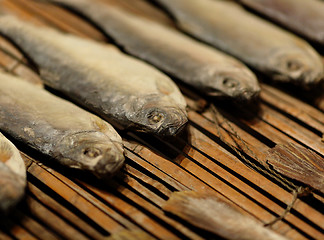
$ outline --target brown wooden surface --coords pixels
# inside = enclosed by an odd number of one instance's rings
[[[181,86],[189,107],[189,123],[185,133],[172,139],[165,139],[129,132],[122,132],[127,156],[126,165],[118,175],[109,182],[104,183],[84,174],[68,170],[54,164],[21,144],[15,142],[24,153],[28,171],[28,187],[26,198],[0,226],[0,239],[102,239],[110,235],[117,236],[127,230],[138,233],[144,231],[152,237],[160,239],[206,239],[211,235],[163,211],[162,206],[174,191],[192,190],[216,195],[236,205],[242,212],[265,224],[280,216],[293,199],[291,192],[279,183],[258,170],[251,168],[232,148],[238,149],[259,166],[266,163],[266,151],[278,143],[293,142],[311,149],[320,155],[324,156],[324,144],[321,140],[324,129],[324,114],[303,99],[299,99],[267,84],[262,84],[262,92],[258,110],[217,101],[213,101],[221,115],[219,128],[214,121],[215,113],[208,107],[201,112],[193,110],[201,103],[212,101]],[[105,36],[84,19],[62,8],[34,0],[1,0],[0,8],[34,23],[54,27],[61,30],[100,41],[108,41]],[[315,192],[303,197],[299,197],[286,217],[269,228],[291,239],[324,239],[324,206],[323,195]],[[28,61],[8,40],[0,37],[0,68],[23,77],[34,84],[41,84],[37,71]],[[143,0],[103,0],[109,4],[118,4],[133,12],[162,23],[170,27],[174,27],[173,23],[162,11]],[[239,137],[235,136],[233,130],[238,133]]]

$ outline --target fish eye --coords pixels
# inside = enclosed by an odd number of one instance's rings
[[[223,85],[227,87],[228,88],[233,88],[237,86],[238,85],[238,81],[232,78],[227,77],[223,79]]]
[[[100,154],[101,156],[101,150],[97,149],[97,148],[90,147],[85,149],[84,148],[83,153],[84,155],[90,158],[95,158],[99,156]]]
[[[287,60],[286,66],[288,70],[293,71],[299,70],[302,66],[301,66],[300,62],[299,62],[295,60],[289,60],[288,62]]]
[[[163,118],[164,117],[163,114],[155,111],[153,112],[151,112],[148,116],[148,120],[149,118],[150,123],[155,124],[160,122]]]

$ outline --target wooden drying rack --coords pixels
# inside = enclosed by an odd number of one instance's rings
[[[126,165],[119,175],[108,183],[100,183],[90,177],[64,169],[52,163],[18,143],[18,147],[24,152],[28,173],[28,188],[25,200],[0,225],[0,239],[103,239],[110,235],[117,236],[128,230],[134,233],[144,231],[153,237],[160,239],[200,239],[211,238],[210,234],[206,233],[175,217],[164,212],[161,207],[174,191],[191,190],[215,194],[230,201],[243,210],[245,214],[252,216],[262,223],[268,223],[282,214],[293,199],[292,194],[274,180],[247,166],[231,147],[238,143],[244,151],[247,145],[255,154],[246,151],[246,155],[256,162],[256,158],[265,163],[265,152],[278,143],[294,142],[310,148],[319,154],[324,155],[324,144],[321,139],[324,128],[324,114],[309,104],[266,84],[262,84],[262,90],[259,111],[237,107],[231,104],[215,103],[224,117],[220,123],[220,130],[213,122],[213,113],[208,107],[202,112],[196,111],[198,103],[210,103],[204,97],[195,94],[181,86],[189,106],[189,122],[186,133],[171,140],[159,139],[141,134],[122,132],[127,156]],[[34,23],[54,27],[80,36],[94,39],[98,41],[108,41],[106,37],[86,21],[74,14],[57,6],[32,0],[1,0],[0,8]],[[313,193],[307,196],[298,198],[289,214],[270,228],[290,239],[324,239],[324,197],[318,194]],[[30,63],[17,49],[4,38],[0,38],[0,67],[8,71],[36,84],[41,84],[39,77]],[[175,26],[165,14],[143,0],[104,0],[109,4],[118,4],[132,11],[171,27]],[[244,145],[233,133],[233,128],[245,143]],[[227,143],[220,141],[220,133]],[[230,122],[232,129],[225,123]]]

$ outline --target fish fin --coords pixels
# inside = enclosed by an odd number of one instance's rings
[[[6,142],[4,141],[0,141],[0,162],[6,163],[8,161],[12,158],[14,154],[13,153],[12,147]]]
[[[286,238],[266,228],[259,222],[227,200],[215,194],[203,193],[191,191],[184,191],[180,192],[174,192],[166,203],[162,206],[163,210],[171,213],[187,221],[191,224],[204,230],[222,237],[226,239],[265,239],[269,240],[271,239],[284,240]]]
[[[284,144],[279,144],[274,147],[268,151],[267,160],[268,164],[272,166],[275,170],[284,175],[290,178],[294,179],[312,187],[324,193],[324,158],[312,151],[306,148],[296,145],[292,143]]]
[[[0,164],[3,164],[7,166],[11,171],[24,178],[26,178],[26,170],[24,161],[21,156],[18,149],[16,148],[14,144],[9,141],[5,136],[0,133]]]
[[[228,212],[227,215],[233,217],[239,213],[226,202],[222,200],[216,196],[209,194],[207,194],[191,191],[174,192],[167,202],[162,206],[163,210],[171,213],[189,222],[195,226],[208,231],[213,232],[217,234],[213,229],[222,229],[221,222],[219,218],[216,213],[219,209],[223,209],[223,212]]]

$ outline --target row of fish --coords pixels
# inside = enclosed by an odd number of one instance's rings
[[[305,87],[316,84],[323,79],[324,69],[323,64],[319,55],[307,42],[296,36],[262,19],[247,11],[235,1],[211,0],[154,0],[166,8],[176,20],[179,27],[184,31],[236,57],[252,67],[268,75],[274,80],[294,83]],[[324,22],[323,17],[315,20]],[[307,6],[308,4],[303,3],[299,5]],[[320,3],[323,9],[323,3]]]
[[[0,17],[1,33],[15,42],[33,61],[37,66],[41,77],[46,85],[61,92],[76,102],[112,123],[120,129],[128,128],[163,135],[174,135],[187,123],[186,108],[186,103],[177,86],[168,77],[149,65],[122,53],[114,46],[83,39],[47,28],[42,28],[26,23],[13,16],[6,15]],[[53,95],[41,87],[29,83],[21,79],[4,73],[0,73],[0,130],[65,166],[89,171],[99,178],[109,178],[123,165],[124,159],[122,139],[109,123],[67,101]],[[13,204],[13,199],[7,194],[1,193],[2,197]],[[17,183],[13,178],[7,178],[5,174],[1,174],[1,178],[11,180],[13,185]],[[12,176],[8,169],[7,175]]]
[[[256,77],[243,63],[211,47],[201,43],[193,39],[178,31],[126,11],[120,8],[112,6],[107,7],[104,3],[85,0],[55,0],[55,2],[63,3],[88,17],[94,22],[118,43],[124,50],[133,55],[150,63],[160,69],[211,96],[225,96],[240,100],[250,100],[258,95],[260,90]]]
[[[126,55],[112,45],[95,42],[46,28],[37,27],[11,16],[0,16],[0,33],[13,41],[37,66],[41,77],[46,85],[65,94],[68,98],[99,115],[102,119],[76,106],[49,93],[43,89],[6,74],[0,73],[0,130],[66,166],[86,170],[101,178],[112,176],[122,165],[124,161],[122,139],[106,120],[119,129],[125,128],[163,135],[173,135],[180,131],[187,122],[186,103],[178,88],[170,78],[144,62]],[[260,91],[256,76],[242,62],[212,47],[193,39],[182,33],[125,11],[116,7],[106,7],[99,2],[87,0],[48,0],[63,4],[85,15],[98,25],[126,51],[211,96],[225,96],[242,101],[248,101],[257,97]],[[251,14],[233,1],[203,0],[154,0],[162,5],[173,15],[181,29],[227,53],[231,54],[255,69],[269,75],[274,80],[294,83],[306,87],[314,85],[323,79],[324,66],[319,56],[309,44],[297,37]],[[6,151],[0,151],[3,176],[14,170],[8,168]],[[16,178],[16,173],[7,177]],[[8,189],[9,193],[17,186]],[[17,189],[17,194],[23,192]]]
[[[304,40],[250,13],[235,1],[211,0],[153,0],[162,6],[174,17],[179,28],[189,34],[239,59],[260,72],[270,76],[273,81],[290,82],[308,88],[317,84],[324,79],[324,66],[318,53]],[[223,53],[204,45],[182,33],[163,26],[155,22],[137,16],[114,6],[107,6],[99,1],[81,0],[47,0],[69,7],[87,17],[129,53],[150,63],[170,74],[212,96],[229,96],[240,100],[249,99],[257,96],[260,90],[255,77],[242,63]],[[295,5],[312,15],[313,3],[308,3],[315,1],[320,9],[324,10],[324,3],[316,2],[319,0],[300,1]],[[318,14],[307,21],[311,22],[324,22],[323,14]],[[313,29],[321,25],[314,26],[312,31],[316,33],[322,30]],[[259,5],[263,5],[263,1],[258,1]],[[279,2],[293,2],[285,0]],[[294,23],[294,18],[289,20]]]
[[[49,28],[41,28],[24,22],[15,17],[7,15],[0,18],[0,32],[18,45],[37,66],[43,82],[48,86],[64,94],[74,101],[97,114],[122,129],[128,128],[165,135],[174,135],[187,121],[185,109],[186,103],[178,88],[171,79],[146,63],[121,53],[115,46],[80,38],[69,34],[64,34]]]

